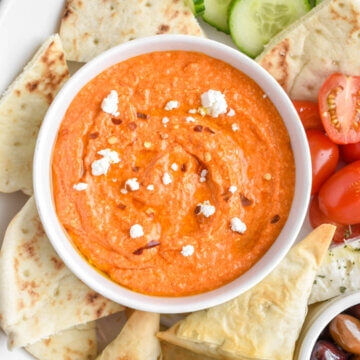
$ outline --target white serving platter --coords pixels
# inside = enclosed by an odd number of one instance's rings
[[[49,35],[58,31],[61,16],[66,0],[0,0],[0,94],[4,91],[31,58],[42,43]],[[25,203],[28,197],[20,192],[10,194],[0,194],[0,245],[2,242],[3,236],[10,221]],[[124,322],[124,315],[115,315],[110,318],[100,320],[98,324],[99,332],[99,344],[100,348],[113,339],[121,328]],[[7,348],[7,337],[0,329],[0,360],[30,360],[34,358],[21,348],[10,352]],[[209,38],[226,44],[235,48],[229,35],[220,32],[200,20],[203,28]],[[299,235],[299,239],[311,231],[311,227],[307,218]],[[72,74],[77,71],[82,64],[70,63],[69,67]],[[172,318],[163,318],[163,323],[169,324]]]

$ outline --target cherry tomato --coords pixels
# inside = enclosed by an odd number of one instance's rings
[[[342,74],[336,73],[326,79],[320,90],[318,99],[321,118],[325,129],[331,140],[338,144],[347,144],[360,142],[360,113],[357,111],[360,110],[360,77],[354,76],[346,76]]]
[[[308,130],[306,133],[310,149],[312,165],[312,189],[311,193],[312,195],[318,192],[322,184],[335,172],[339,158],[339,151],[338,146],[331,141],[324,133],[319,130]]]
[[[352,226],[339,224],[331,220],[320,210],[319,206],[318,197],[314,196],[310,204],[309,212],[310,222],[312,227],[315,228],[323,224],[331,224],[337,227],[333,240],[334,243],[342,243],[346,240],[350,240],[360,235],[360,224],[350,225]]]
[[[293,103],[297,111],[300,118],[305,129],[305,130],[314,129],[322,130],[324,129],[322,123],[319,111],[318,104],[310,101],[302,101],[294,100]]]
[[[344,360],[348,359],[348,355],[343,351],[336,347],[336,345],[331,342],[324,340],[320,340],[315,344],[310,360]]]
[[[324,214],[334,221],[343,224],[355,224],[360,222],[360,161],[357,161],[346,166],[337,172],[328,179],[321,188],[319,194],[319,207]]]
[[[359,143],[351,144],[344,145],[340,146],[340,151],[341,157],[345,162],[350,163],[355,161],[360,160],[360,141]]]

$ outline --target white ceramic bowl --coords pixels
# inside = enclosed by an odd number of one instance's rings
[[[162,35],[136,40],[117,46],[102,54],[81,68],[65,85],[54,100],[45,117],[37,141],[34,162],[34,189],[36,202],[41,220],[52,245],[65,263],[84,283],[109,299],[130,307],[146,311],[165,313],[189,312],[217,305],[238,296],[258,283],[281,261],[296,239],[306,214],[310,194],[311,180],[311,162],[306,138],[302,125],[290,100],[280,86],[268,73],[252,60],[243,54],[225,45],[211,40],[181,35]],[[69,104],[82,87],[102,71],[117,63],[141,54],[167,50],[175,50],[196,51],[224,61],[245,73],[258,83],[276,106],[284,121],[290,136],[296,164],[296,182],[294,199],[289,217],[281,233],[273,245],[260,261],[247,272],[232,282],[215,290],[198,295],[183,297],[155,297],[136,293],[118,285],[103,276],[88,264],[73,247],[58,220],[54,206],[51,182],[51,170],[52,152],[58,129]]]
[[[308,315],[297,344],[297,350],[294,359],[299,360],[310,360],[311,355],[315,344],[324,328],[330,323],[332,319],[350,307],[360,304],[360,292],[356,292],[351,294],[337,297],[328,301],[317,304],[311,308]]]

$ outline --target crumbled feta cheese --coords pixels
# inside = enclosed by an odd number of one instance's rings
[[[118,153],[109,149],[106,149],[98,151],[98,154],[103,156],[103,157],[107,159],[110,164],[115,164],[120,162],[120,159]]]
[[[154,185],[150,184],[151,185],[148,185],[146,189],[150,191],[153,191],[154,189]]]
[[[215,118],[216,118],[221,114],[225,114],[227,111],[227,103],[225,97],[226,96],[219,91],[213,90],[208,90],[208,91],[202,94],[201,97],[201,101],[202,105],[206,110],[209,115]]]
[[[239,126],[235,123],[233,124],[232,125],[232,130],[235,132],[239,130]]]
[[[206,177],[200,177],[200,181],[199,179],[200,183],[202,183],[206,182]]]
[[[162,178],[162,181],[164,185],[167,185],[171,183],[172,181],[172,180],[170,176],[167,172],[165,172]]]
[[[200,176],[202,177],[206,177],[208,173],[208,170],[207,169],[203,169],[201,172]]]
[[[187,245],[182,247],[181,254],[185,257],[187,257],[193,255],[194,251],[194,247],[191,245]]]
[[[237,232],[243,234],[247,229],[246,225],[238,218],[237,217],[233,217],[230,222],[230,226],[232,231]]]
[[[235,112],[231,107],[227,114],[227,116],[231,117],[235,116]]]
[[[171,100],[173,101],[169,101],[165,106],[165,110],[170,111],[179,107],[179,102],[177,101]]]
[[[196,214],[202,214],[206,217],[208,217],[212,216],[215,212],[215,206],[211,205],[209,201],[205,201],[202,203],[200,203],[196,206],[200,208],[198,213]]]
[[[263,94],[263,96],[262,96],[264,99],[267,98],[267,94]],[[300,111],[301,111],[301,110],[300,109]]]
[[[135,191],[139,190],[140,187],[138,182],[137,178],[130,178],[132,179],[128,179],[125,183],[125,188],[132,190],[130,191]]]
[[[237,190],[237,187],[235,186],[230,186],[229,191],[230,192],[234,194]]]
[[[162,122],[164,125],[168,123],[169,122],[169,118],[167,117],[163,117]]]
[[[120,191],[122,194],[126,194],[129,192],[125,189],[121,189]]]
[[[197,112],[197,110],[195,109],[191,109],[187,112],[191,114],[196,114]]]
[[[109,169],[110,165],[110,164],[107,158],[102,158],[98,160],[95,160],[91,165],[92,171],[92,175],[96,176],[105,175],[106,175]]]
[[[195,119],[193,117],[189,116],[187,118],[186,116],[186,121],[189,122],[195,122]]]
[[[142,237],[144,234],[142,225],[136,224],[132,226],[131,225],[130,232],[130,236],[131,238],[135,238]]]
[[[88,184],[80,182],[81,183],[75,184],[74,183],[73,188],[78,191],[82,191],[87,189],[88,188]]]
[[[171,166],[171,168],[173,171],[177,171],[178,169],[178,165],[175,163],[174,162]]]
[[[111,90],[110,94],[106,97],[103,100],[101,104],[101,109],[105,112],[110,114],[114,116],[118,116],[119,115],[118,110],[118,105],[119,101],[117,92],[115,90]]]

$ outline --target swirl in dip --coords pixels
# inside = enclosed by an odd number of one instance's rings
[[[164,296],[181,296],[205,292],[221,286],[235,279],[252,267],[264,254],[276,239],[288,217],[294,193],[295,166],[289,136],[282,120],[274,105],[255,82],[238,70],[223,62],[200,53],[180,51],[168,51],[141,55],[110,67],[84,86],[71,103],[61,124],[53,154],[53,191],[58,217],[76,246],[92,265],[109,275],[115,282],[140,293]]]

